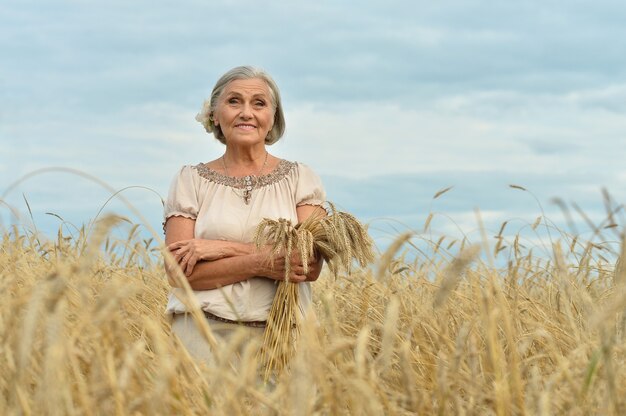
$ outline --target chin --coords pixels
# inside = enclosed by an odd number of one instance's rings
[[[234,137],[229,140],[227,138],[227,143],[237,144],[244,145],[255,145],[261,143],[265,143],[265,139],[264,138],[256,137],[245,137],[238,136],[240,137]]]

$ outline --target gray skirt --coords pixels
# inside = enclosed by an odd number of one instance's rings
[[[229,357],[223,357],[234,363],[238,361],[237,357],[241,355],[247,347],[252,346],[258,347],[263,339],[264,328],[244,326],[234,323],[219,322],[205,317],[205,320],[218,343],[219,352],[214,351],[205,339],[191,315],[187,314],[174,314],[171,325],[172,332],[176,335],[182,344],[193,358],[197,361],[210,365],[215,364],[216,356],[216,352]]]

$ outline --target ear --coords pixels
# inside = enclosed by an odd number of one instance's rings
[[[209,119],[213,122],[214,126],[218,126],[220,124],[215,116],[214,112],[211,112],[209,115]]]

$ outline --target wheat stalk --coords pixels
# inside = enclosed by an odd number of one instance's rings
[[[564,251],[553,247],[549,259],[534,254],[538,246],[519,234],[509,246],[509,268],[494,268],[479,255],[470,263],[464,264],[474,245],[469,237],[460,238],[455,257],[435,241],[425,240],[431,250],[423,252],[404,234],[388,248],[391,254],[403,242],[415,250],[416,260],[383,256],[377,271],[353,267],[351,279],[320,279],[315,285],[315,309],[320,325],[302,319],[297,348],[278,384],[269,387],[258,383],[256,344],[252,343],[235,359],[242,333],[214,347],[217,359],[206,365],[195,360],[173,335],[163,311],[170,290],[156,245],[145,245],[136,237],[118,239],[95,231],[87,235],[84,227],[76,236],[61,232],[53,240],[15,225],[0,234],[0,414],[219,414],[238,415],[263,414],[566,414],[611,415],[626,414],[626,295],[622,279],[626,249],[617,242],[590,241],[581,236],[568,236],[563,242]],[[604,253],[588,243],[613,248],[619,262],[599,260]],[[291,347],[295,338],[284,338]],[[315,225],[323,231],[326,222]]]
[[[295,249],[299,253],[305,274],[308,273],[308,259],[317,253],[321,256],[335,275],[342,268],[350,273],[354,259],[363,267],[369,262],[373,260],[372,241],[363,225],[353,215],[335,210],[334,204],[328,203],[330,214],[323,217],[312,215],[303,222],[293,226],[290,221],[282,218],[278,220],[264,219],[258,226],[254,235],[254,240],[258,250],[267,244],[271,247],[269,260],[271,264],[279,253],[284,253],[286,259],[285,268],[285,279],[279,283],[275,297],[269,312],[261,350],[261,359],[265,366],[265,379],[268,379],[273,371],[280,372],[286,367],[294,351],[300,328],[298,309],[298,284],[288,280],[291,269],[290,260]]]

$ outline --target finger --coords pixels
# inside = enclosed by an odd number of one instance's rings
[[[294,275],[295,274],[291,273],[287,275],[285,273],[281,273],[281,277],[280,280],[283,281],[293,281],[294,277]]]
[[[177,254],[175,257],[176,261],[180,264],[182,261],[184,257],[184,254]]]
[[[296,273],[292,273],[289,280],[292,282],[297,283],[304,281],[307,278],[304,275]]]
[[[301,261],[291,261],[289,265],[290,265],[291,269],[294,270],[297,268],[299,268],[303,267],[303,265]]]
[[[169,244],[167,247],[170,251],[175,250],[186,244],[187,240],[183,240],[179,241]]]
[[[319,267],[319,261],[315,260],[317,261],[308,262],[308,264],[307,262],[309,269],[313,267]]]
[[[278,259],[274,259],[273,263],[272,261],[271,263],[273,268],[276,270],[281,269],[279,270],[284,270],[286,265],[285,260],[284,258],[280,258]]]
[[[176,253],[175,257],[179,263],[185,256],[189,255],[188,254],[188,248],[184,247],[185,248],[180,248]]]
[[[301,265],[300,265],[292,268],[293,273],[299,275],[305,275],[305,270],[303,266]]]
[[[302,257],[301,253],[296,251],[297,252],[293,252],[291,256],[291,262],[302,262]],[[305,260],[307,257],[308,256],[305,256]]]
[[[183,272],[186,272],[186,270],[190,257],[191,257],[188,252],[186,254],[182,256],[179,263],[181,268]]]
[[[191,240],[182,240],[184,241],[179,241],[175,243],[172,244],[173,250],[188,249],[191,245]]]
[[[195,262],[194,258],[190,258],[192,259],[189,259],[185,269],[185,274],[186,276],[190,276],[193,271],[194,265],[195,267]]]

